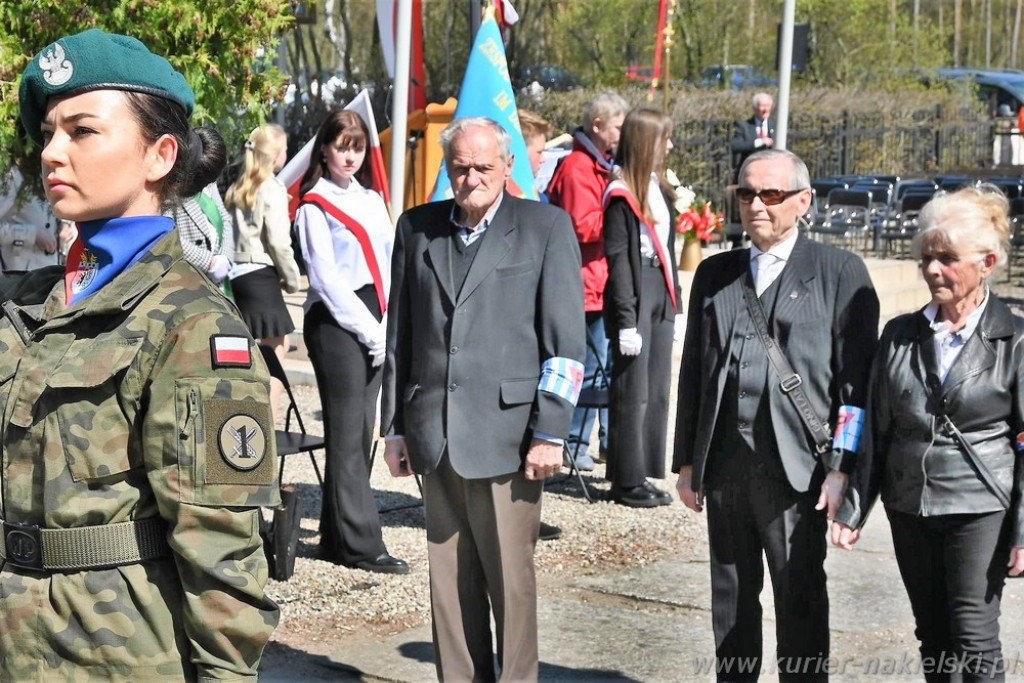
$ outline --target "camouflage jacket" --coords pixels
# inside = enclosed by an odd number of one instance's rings
[[[62,273],[51,268],[14,280],[0,280],[0,394],[2,454],[0,513],[5,522],[5,561],[0,567],[0,680],[255,680],[260,656],[279,618],[278,606],[263,593],[269,573],[259,533],[258,506],[278,504],[277,465],[267,370],[236,310],[199,271],[184,261],[177,231],[172,231],[139,261],[93,295],[67,308]],[[163,557],[103,568],[34,571],[12,563],[11,526],[17,524],[60,530],[84,527],[101,530],[140,519],[158,525]]]

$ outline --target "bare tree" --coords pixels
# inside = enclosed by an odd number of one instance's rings
[[[962,35],[962,0],[954,0],[954,30],[953,53],[953,66],[958,68],[961,64],[960,57],[961,57]]]
[[[1013,28],[1011,43],[1010,67],[1017,68],[1019,64],[1018,59],[1018,51],[1022,17],[1022,12],[1024,12],[1024,0],[1017,0]]]

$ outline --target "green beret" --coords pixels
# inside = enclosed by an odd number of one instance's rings
[[[195,104],[194,94],[185,79],[165,58],[151,53],[143,43],[133,37],[107,33],[98,29],[91,29],[58,40],[45,48],[34,57],[23,74],[19,91],[21,120],[31,139],[42,146],[41,124],[49,100],[54,97],[67,97],[95,90],[112,89],[145,93],[170,99],[183,107],[190,116]]]

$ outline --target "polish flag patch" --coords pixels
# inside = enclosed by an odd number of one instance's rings
[[[252,364],[250,341],[247,337],[226,335],[213,335],[210,339],[212,367],[239,367],[250,368]]]

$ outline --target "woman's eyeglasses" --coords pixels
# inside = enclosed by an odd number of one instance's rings
[[[749,188],[740,187],[736,189],[736,197],[741,203],[748,204],[752,203],[755,197],[760,198],[763,204],[767,206],[772,206],[780,204],[787,199],[804,191],[803,189],[791,190],[787,191],[778,189],[765,189],[756,192]]]

